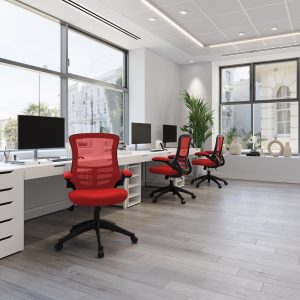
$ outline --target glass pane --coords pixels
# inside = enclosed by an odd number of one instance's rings
[[[97,85],[93,85],[81,82],[69,80],[68,89],[68,115],[69,135],[76,133],[91,132],[101,132],[114,133],[120,136],[120,140],[123,140],[123,131],[124,129],[123,124],[124,96],[123,92],[105,88]]]
[[[41,115],[48,116],[60,116],[60,78],[28,70],[0,64],[1,99],[0,104],[0,148],[3,149],[6,147],[10,149],[15,149],[17,146],[17,137],[16,133],[17,123],[17,115],[20,114]]]
[[[288,99],[297,98],[297,61],[293,60],[293,61],[262,64],[255,65],[256,93],[256,100]]]
[[[251,135],[251,106],[247,104],[242,105],[222,105],[222,118],[221,122],[222,126],[222,133],[225,137],[225,144],[231,144],[233,138],[238,136],[243,149],[247,149],[248,147],[247,142]]]
[[[0,1],[0,57],[3,58],[40,67],[60,71],[60,25],[57,23],[39,15],[17,6],[6,1]]]
[[[292,149],[293,153],[298,153],[298,102],[290,102],[288,103],[272,103],[254,104],[254,133],[261,141],[261,145],[264,152],[267,152],[267,147],[269,142],[274,139],[275,135],[284,145],[286,141],[289,142]]]
[[[249,77],[250,67],[248,66],[241,66],[243,67],[222,68],[222,97],[221,101],[224,102],[247,101],[249,101],[250,97],[250,81]]]
[[[116,49],[97,40],[77,32],[73,30],[69,30],[68,35],[68,47],[70,64],[69,67],[69,73],[75,74],[103,81],[121,86],[124,84],[123,73],[123,65],[124,55],[123,51]]]

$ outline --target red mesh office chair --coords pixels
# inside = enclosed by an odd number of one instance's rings
[[[219,181],[223,182],[226,186],[229,183],[225,180],[216,176],[212,175],[211,176],[210,169],[213,168],[217,168],[222,166],[225,164],[225,160],[222,154],[222,149],[224,137],[222,135],[218,135],[216,139],[216,142],[215,146],[214,151],[207,151],[194,153],[198,156],[200,157],[204,157],[206,158],[202,158],[196,159],[192,161],[192,165],[197,166],[197,165],[204,166],[204,169],[207,170],[207,174],[196,178],[191,181],[191,185],[192,184],[196,181],[198,181],[195,187],[199,187],[202,182],[206,180],[211,181],[211,180],[217,184],[219,188],[223,188]]]
[[[170,185],[165,187],[160,188],[151,192],[149,197],[153,197],[153,203],[157,203],[157,199],[166,193],[171,192],[176,195],[181,199],[181,203],[185,204],[184,198],[179,192],[185,193],[191,195],[194,200],[196,197],[193,193],[186,190],[182,188],[174,186],[173,181],[174,178],[178,178],[184,175],[188,175],[192,170],[190,162],[188,157],[191,140],[191,137],[188,135],[180,135],[178,142],[178,146],[177,150],[176,155],[169,155],[169,157],[155,157],[151,160],[165,163],[160,165],[151,167],[149,169],[150,172],[156,174],[164,175],[166,179],[170,179]],[[156,193],[160,193],[158,195],[154,196]]]
[[[116,188],[117,186],[122,185],[125,179],[132,176],[131,172],[125,169],[120,172],[117,157],[117,149],[119,141],[119,137],[113,134],[95,133],[88,133],[84,134],[76,134],[69,137],[70,143],[72,150],[72,163],[71,172],[65,172],[64,176],[67,181],[67,186],[74,189],[68,194],[69,198],[74,204],[69,210],[73,210],[74,206],[85,206],[94,207],[94,218],[73,226],[70,230],[69,234],[59,240],[55,247],[58,252],[62,249],[64,243],[80,234],[91,230],[95,230],[98,244],[98,257],[102,258],[104,254],[100,238],[100,232],[99,228],[105,229],[121,233],[130,237],[133,243],[137,243],[138,240],[134,233],[128,231],[118,226],[113,223],[102,219],[100,221],[100,213],[101,207],[120,203],[127,199],[128,192],[122,188]]]

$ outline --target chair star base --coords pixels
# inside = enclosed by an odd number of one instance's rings
[[[95,230],[97,239],[98,247],[98,258],[103,258],[104,256],[103,245],[102,247],[100,236],[100,228],[120,233],[130,237],[133,244],[138,243],[138,239],[134,233],[128,231],[118,226],[114,223],[106,220],[100,220],[100,215],[101,207],[95,207],[94,214],[94,219],[88,220],[75,225],[70,229],[70,233],[65,236],[58,241],[55,245],[55,249],[58,251],[62,250],[64,243],[73,238],[83,233],[91,230]]]
[[[206,175],[201,176],[193,179],[192,181],[191,179],[191,184],[192,184],[197,181],[196,187],[199,187],[201,183],[207,180],[208,182],[212,181],[216,183],[220,189],[222,186],[220,182],[219,181],[223,182],[226,185],[228,185],[228,182],[225,180],[216,176],[212,175],[211,174],[210,170],[208,170]]]
[[[173,180],[170,180],[170,185],[168,186],[159,188],[155,190],[150,193],[150,197],[153,197],[153,203],[157,203],[157,201],[160,197],[169,192],[171,192],[174,194],[172,195],[177,195],[180,199],[181,200],[181,204],[185,204],[185,202],[183,196],[180,194],[183,193],[191,195],[192,199],[194,199],[196,198],[195,194],[184,189],[173,185]],[[157,193],[159,193],[158,195],[154,195]]]

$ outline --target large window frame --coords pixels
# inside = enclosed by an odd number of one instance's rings
[[[127,144],[129,141],[129,107],[128,84],[128,50],[102,39],[99,37],[77,27],[69,23],[36,9],[15,1],[9,1],[12,5],[16,5],[26,10],[30,11],[50,20],[60,24],[60,71],[56,71],[4,58],[0,56],[0,63],[10,66],[22,68],[41,73],[58,76],[60,79],[60,111],[61,117],[65,117],[66,143],[68,143],[68,80],[75,80],[91,84],[98,85],[102,87],[123,92],[124,96],[124,108],[123,112],[124,128],[124,140]],[[74,74],[68,72],[68,67],[69,63],[68,58],[68,29],[74,30],[97,41],[106,45],[123,53],[123,79],[122,86],[113,84],[98,80]],[[0,153],[4,151],[4,149],[0,149]]]
[[[278,60],[266,61],[254,62],[242,64],[229,65],[219,66],[219,132],[223,131],[222,130],[222,107],[227,106],[242,105],[247,104],[251,106],[251,135],[254,136],[254,105],[258,104],[275,103],[291,103],[295,102],[298,103],[298,152],[293,155],[300,155],[300,81],[299,83],[300,75],[300,57],[290,58]],[[270,99],[266,100],[256,100],[256,89],[255,82],[256,84],[255,71],[255,66],[259,65],[285,62],[289,62],[291,61],[296,61],[297,67],[296,73],[297,91],[297,97],[295,98]],[[245,66],[249,66],[250,74],[249,78],[250,100],[248,101],[242,101],[222,102],[222,71],[225,69],[237,67],[243,67]]]

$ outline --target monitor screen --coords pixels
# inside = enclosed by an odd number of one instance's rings
[[[163,141],[164,143],[177,142],[177,126],[175,125],[163,125]]]
[[[52,117],[33,116],[25,115],[18,115],[18,149],[30,149],[65,148],[65,125],[64,118]]]
[[[132,144],[146,144],[151,143],[151,124],[141,123],[132,123]]]

